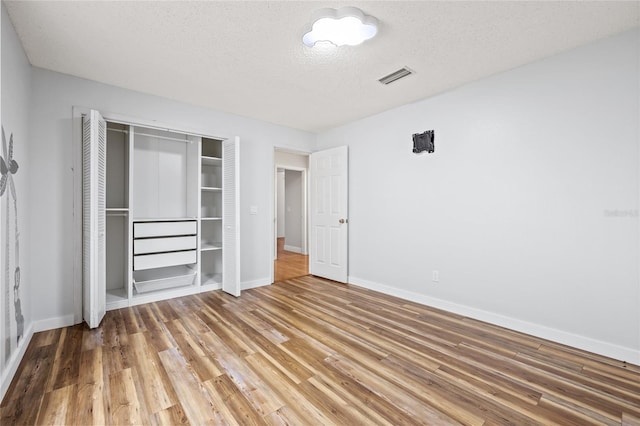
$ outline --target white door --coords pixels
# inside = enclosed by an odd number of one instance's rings
[[[106,122],[97,111],[92,111],[83,117],[83,316],[86,323],[92,328],[98,327],[105,314],[106,306],[106,239],[105,235],[106,225],[105,209],[106,205]]]
[[[310,227],[309,272],[314,275],[345,283],[347,282],[348,262],[348,152],[347,145],[327,150],[317,152],[310,154]]]
[[[222,256],[223,254],[223,267],[222,290],[236,297],[240,296],[241,289],[240,272],[240,239],[239,194],[239,139],[237,136],[234,140],[227,140],[223,142],[223,247]]]

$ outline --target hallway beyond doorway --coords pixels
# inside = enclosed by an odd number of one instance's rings
[[[274,262],[274,282],[277,282],[301,276],[308,275],[308,256],[284,250],[284,238],[277,238],[277,258]]]

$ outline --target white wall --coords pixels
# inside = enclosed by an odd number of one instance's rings
[[[31,299],[33,295],[29,240],[30,228],[28,220],[29,204],[29,191],[32,181],[29,177],[33,171],[30,161],[30,122],[32,118],[29,107],[30,95],[30,66],[3,4],[1,8],[1,121],[6,137],[7,145],[13,134],[13,159],[18,163],[18,171],[11,176],[15,189],[15,199],[9,186],[5,187],[5,192],[1,195],[0,212],[0,227],[1,231],[0,256],[0,401],[6,391],[32,334]],[[20,267],[18,293],[18,301],[14,296],[14,287],[16,283],[16,269]],[[15,216],[16,206],[19,248],[16,248]],[[24,319],[22,325],[18,325],[20,314],[16,315],[18,305]],[[6,155],[0,148],[0,155],[7,161]],[[46,218],[41,214],[40,220]]]
[[[276,198],[277,202],[276,212],[277,220],[277,238],[281,238],[285,237],[285,171],[282,169],[278,169],[276,179],[276,188],[277,194]]]
[[[31,215],[33,247],[32,254],[39,264],[32,272],[35,299],[33,303],[34,319],[43,321],[41,327],[73,323],[74,306],[73,281],[74,264],[73,219],[73,165],[72,106],[82,106],[168,124],[177,129],[185,129],[215,136],[227,137],[240,136],[241,276],[244,287],[270,283],[271,254],[273,245],[270,207],[272,206],[271,192],[273,167],[268,159],[272,158],[275,143],[296,150],[310,150],[315,139],[312,134],[241,117],[192,106],[169,100],[45,70],[34,68],[32,82],[33,97],[31,117],[33,152],[32,160],[33,182],[31,197],[33,207]],[[249,206],[258,206],[258,215],[249,215]]]
[[[640,290],[638,272],[638,210],[639,32],[632,31],[464,86],[455,90],[319,134],[318,149],[348,144],[350,152],[349,216],[349,281],[375,288],[640,364]],[[411,135],[434,128],[436,153],[413,155]],[[432,283],[432,270],[439,270],[440,283]],[[410,79],[393,84],[412,84]]]
[[[299,253],[303,253],[302,228],[303,201],[302,180],[302,172],[293,170],[285,170],[285,246],[285,250],[293,251]]]

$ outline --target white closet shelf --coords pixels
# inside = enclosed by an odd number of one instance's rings
[[[202,155],[201,160],[203,165],[207,165],[220,166],[222,165],[222,158],[217,157],[203,156]]]
[[[107,289],[106,294],[106,304],[110,304],[118,302],[125,300],[127,300],[127,292],[125,288],[119,288],[115,289]]]
[[[109,207],[104,210],[108,213],[111,212],[127,212],[130,210],[127,208],[113,208]]]
[[[105,212],[106,216],[113,217],[127,217],[129,214],[129,212],[125,210],[105,210]]]
[[[218,221],[222,220],[222,217],[202,217],[201,220],[206,221]]]
[[[201,285],[205,286],[206,285],[221,285],[222,283],[222,274],[216,273],[212,273],[208,274],[203,274],[201,282]]]
[[[222,249],[222,242],[208,241],[202,241],[201,246],[201,251],[205,251],[220,250]]]
[[[203,191],[216,192],[222,192],[222,188],[218,187],[201,187],[202,192]]]

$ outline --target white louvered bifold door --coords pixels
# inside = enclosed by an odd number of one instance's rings
[[[239,192],[239,139],[237,136],[233,141],[229,140],[223,141],[223,239],[223,270],[222,287],[224,291],[234,296],[238,297],[241,291],[240,270],[240,247]]]
[[[105,313],[106,303],[106,219],[105,215],[106,185],[106,123],[97,111],[92,111],[83,117],[83,316],[86,323],[92,328],[98,327]]]

